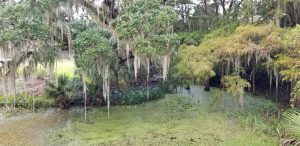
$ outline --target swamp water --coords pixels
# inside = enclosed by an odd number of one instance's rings
[[[261,132],[246,127],[242,127],[224,112],[230,112],[236,110],[236,105],[231,98],[227,95],[222,98],[213,99],[217,96],[218,91],[214,89],[210,92],[206,92],[200,87],[194,86],[188,91],[182,88],[177,88],[177,94],[166,95],[163,99],[146,103],[135,106],[115,106],[111,107],[111,114],[108,120],[105,107],[97,108],[92,108],[88,110],[88,122],[84,121],[83,108],[73,108],[67,111],[59,111],[55,109],[51,109],[44,112],[29,114],[8,118],[2,118],[0,121],[0,145],[12,146],[17,145],[23,146],[56,145],[136,145],[201,145],[205,146],[216,145],[248,145],[271,146],[278,145],[279,140],[275,137],[270,137]],[[259,108],[261,103],[266,103],[265,99],[255,98],[247,95],[245,99],[245,108]],[[218,105],[212,105],[212,101]]]

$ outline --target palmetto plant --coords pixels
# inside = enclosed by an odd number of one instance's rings
[[[285,114],[284,118],[285,116],[284,126],[288,135],[290,135],[297,140],[295,143],[295,145],[300,145],[300,113],[298,112],[290,112],[286,114]]]
[[[73,88],[71,88],[72,86],[71,81],[68,76],[64,75],[60,75],[57,79],[57,82],[50,82],[45,89],[45,95],[50,98],[54,98],[55,99],[58,106],[63,109],[68,108],[70,103],[69,99],[68,94],[71,90]]]

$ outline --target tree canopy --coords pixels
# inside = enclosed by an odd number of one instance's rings
[[[283,0],[272,1],[236,0],[202,0],[198,2],[187,0],[134,0],[118,1],[114,0],[102,1],[75,0],[71,1],[44,0],[38,1],[33,0],[15,1],[1,1],[0,20],[0,63],[1,75],[13,83],[18,69],[21,67],[28,72],[33,72],[38,64],[48,68],[49,72],[49,77],[53,79],[53,74],[55,63],[61,53],[67,50],[70,58],[75,58],[76,67],[91,78],[102,78],[102,82],[94,83],[108,86],[111,81],[116,80],[117,89],[120,83],[130,86],[133,75],[136,83],[144,81],[147,86],[150,78],[158,74],[162,77],[163,81],[167,81],[167,77],[176,82],[174,84],[188,85],[193,84],[209,85],[212,79],[217,79],[222,88],[221,81],[226,76],[233,75],[251,83],[252,92],[256,94],[261,83],[258,78],[267,79],[270,91],[275,87],[277,100],[277,92],[280,84],[291,83],[291,92],[299,78],[298,68],[299,52],[298,33],[299,27],[299,2]],[[103,87],[103,93],[107,89]],[[146,77],[146,81],[141,79]]]

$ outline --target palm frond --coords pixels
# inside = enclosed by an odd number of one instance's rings
[[[300,140],[300,113],[296,112],[288,112],[290,113],[286,113],[284,117],[285,117],[284,128],[285,128],[288,135],[294,136],[294,138],[296,138],[299,142]]]
[[[45,95],[48,97],[52,98],[56,98],[60,96],[60,95],[65,96],[68,94],[66,93],[70,91],[70,80],[68,76],[64,75],[60,75],[58,78],[56,83],[54,82],[49,83],[45,89]]]

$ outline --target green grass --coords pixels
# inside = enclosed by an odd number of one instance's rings
[[[54,71],[56,71],[56,74],[61,75],[61,74],[65,74],[71,77],[75,76],[74,75],[75,67],[76,69],[75,63],[73,59],[61,59],[57,61],[57,67],[55,67]],[[48,71],[47,70],[45,67],[39,64],[37,67],[36,75],[37,74],[39,76],[46,76]],[[23,66],[20,66],[17,71],[19,75],[23,75]]]
[[[76,67],[74,61],[75,60],[68,60],[64,59],[66,60],[59,60],[57,66],[58,70],[57,68],[57,74],[59,75],[64,74],[70,77],[73,77],[74,76],[74,72]]]
[[[62,59],[57,61],[57,66],[55,66],[54,71],[57,74],[55,75],[60,75],[64,74],[70,77],[73,77],[74,76],[74,72],[76,68],[74,60],[66,59]],[[37,76],[41,77],[45,77],[47,74],[47,70],[44,66],[40,65],[38,65],[37,72],[36,71]],[[18,71],[21,72],[21,70]]]
[[[205,102],[196,102],[198,97],[189,97],[174,95],[167,95],[164,99],[157,101],[146,103],[136,106],[120,106],[112,107],[111,112],[111,116],[108,120],[105,108],[93,108],[88,113],[88,122],[84,121],[82,116],[74,119],[71,125],[57,131],[53,134],[52,139],[56,144],[91,145],[201,145],[205,146],[212,145],[237,146],[243,145],[256,146],[270,146],[279,145],[279,139],[275,136],[268,136],[261,130],[246,126],[239,123],[237,119],[232,119],[226,112],[218,111],[211,111]]]

